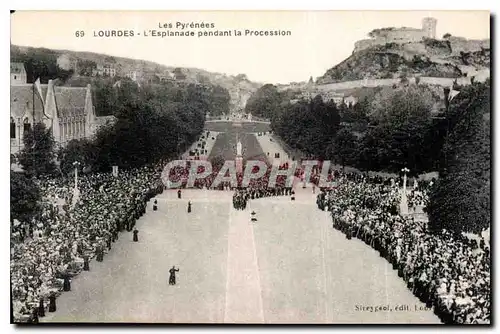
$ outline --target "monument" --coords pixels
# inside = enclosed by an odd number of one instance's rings
[[[243,164],[242,149],[242,145],[239,139],[240,138],[237,138],[236,153],[235,165],[237,174],[238,173],[242,173],[243,169]]]
[[[407,197],[406,188],[407,178],[407,174],[409,171],[409,169],[405,168],[403,168],[402,171],[404,173],[403,180],[403,187],[401,195],[400,208],[400,214],[404,216],[404,215],[408,215],[408,208]]]

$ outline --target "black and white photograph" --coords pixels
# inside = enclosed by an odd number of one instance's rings
[[[492,297],[490,229],[492,214],[491,23],[491,13],[486,10],[361,10],[99,11],[15,10],[10,13],[10,301],[11,325],[83,324],[448,325],[492,325]]]

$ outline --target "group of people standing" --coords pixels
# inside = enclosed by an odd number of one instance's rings
[[[396,182],[374,183],[365,178],[349,178],[344,175],[339,175],[337,187],[327,192],[323,191],[318,197],[317,204],[320,209],[331,211],[334,228],[345,234],[347,239],[358,238],[379,252],[380,256],[388,260],[401,278],[405,281],[409,289],[446,324],[466,323],[489,323],[491,311],[490,270],[490,248],[485,242],[474,242],[462,235],[444,231],[439,234],[431,234],[427,229],[426,222],[418,221],[410,216],[402,216],[398,214],[397,209],[400,199],[400,191]],[[416,191],[411,194],[413,204],[424,203],[428,200],[425,191]]]
[[[292,187],[277,187],[273,188],[269,187],[253,187],[249,187],[236,189],[233,195],[233,207],[237,210],[245,210],[247,203],[250,199],[256,199],[265,197],[278,196],[290,196],[294,201],[295,192]]]
[[[161,166],[147,166],[142,168],[122,172],[116,177],[109,173],[97,173],[90,175],[82,174],[79,179],[80,198],[73,207],[64,203],[64,209],[60,209],[54,204],[52,209],[47,210],[48,214],[37,216],[33,224],[38,230],[33,236],[13,243],[11,251],[11,273],[13,318],[15,322],[36,321],[45,314],[47,304],[49,313],[55,311],[55,301],[60,292],[71,289],[70,282],[71,278],[84,270],[90,270],[90,260],[103,261],[106,253],[110,251],[113,244],[124,231],[133,232],[132,240],[138,240],[138,233],[134,223],[145,213],[147,203],[150,199],[163,191],[163,185],[160,178]],[[48,185],[49,188],[63,188],[72,183],[66,179],[54,179],[50,180],[38,180],[41,186]],[[42,187],[42,193],[48,190]]]

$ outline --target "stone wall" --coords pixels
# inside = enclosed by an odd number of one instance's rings
[[[451,36],[448,39],[450,43],[453,55],[458,55],[462,52],[471,52],[480,51],[481,48],[490,49],[490,39],[480,40],[468,40],[464,38]]]
[[[355,43],[355,47],[353,53],[372,47],[376,45],[384,45],[387,43],[395,43],[399,44],[414,43],[422,41],[423,37],[425,37],[425,34],[423,30],[410,28],[403,28],[399,29],[395,29],[390,31],[383,32],[385,33],[380,35],[374,38],[361,40]]]
[[[398,78],[394,79],[368,79],[318,85],[311,87],[311,94],[324,94],[327,92],[332,92],[350,89],[368,87],[379,87],[390,86],[400,83],[401,79]],[[467,85],[471,84],[471,78],[474,77],[475,82],[483,82],[490,77],[490,69],[476,71],[473,76],[453,78],[433,77],[427,77],[421,76],[419,79],[421,84],[435,85],[439,86],[448,87],[452,86],[455,81],[460,85]],[[407,79],[410,84],[415,84],[417,78],[411,77]],[[291,87],[283,87],[278,89],[279,91],[283,91]]]
[[[355,46],[353,52],[354,53],[358,52],[365,49],[372,47],[376,45],[384,45],[387,43],[385,38],[374,38],[372,39],[366,39],[355,42]]]
[[[345,82],[333,83],[321,85],[317,85],[316,88],[321,91],[328,91],[343,90],[355,88],[367,87],[390,86],[399,83],[401,79],[365,79],[363,80],[349,81]]]

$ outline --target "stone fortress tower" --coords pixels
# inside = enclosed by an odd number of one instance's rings
[[[431,17],[427,17],[422,19],[422,29],[426,36],[426,37],[434,39],[436,38],[436,30],[437,20]]]
[[[410,43],[420,43],[426,38],[436,39],[436,31],[437,19],[430,17],[426,17],[422,19],[422,24],[421,28],[401,27],[397,28],[393,27],[375,29],[369,33],[370,38],[357,41],[353,52],[357,52],[376,45],[383,45],[387,43],[407,44]]]

